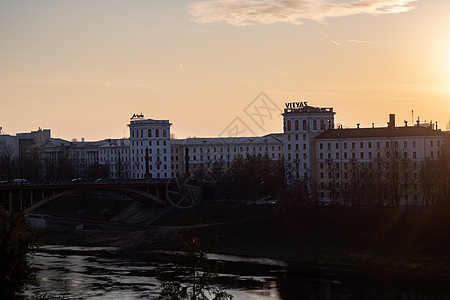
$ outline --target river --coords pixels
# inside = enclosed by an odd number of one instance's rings
[[[32,264],[40,269],[37,286],[29,286],[25,292],[29,296],[38,293],[58,298],[71,299],[156,299],[160,291],[160,283],[157,278],[157,272],[170,271],[176,268],[170,256],[167,252],[135,250],[107,247],[92,247],[52,246],[48,245],[43,247],[31,257]],[[236,300],[259,299],[370,299],[450,299],[450,291],[444,283],[435,284],[431,282],[404,280],[388,276],[367,277],[322,269],[322,270],[307,268],[292,267],[281,261],[261,258],[251,258],[227,255],[209,254],[209,259],[223,263],[219,276],[219,282],[233,282],[226,289]]]

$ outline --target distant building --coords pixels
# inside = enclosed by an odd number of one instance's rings
[[[50,138],[51,134],[50,129],[42,129],[40,128],[36,131],[32,131],[28,133],[18,133],[14,136],[15,135],[0,134],[0,156],[8,151],[8,155],[16,156],[20,153],[24,153],[30,151],[34,147],[39,147],[43,146],[46,141]]]
[[[319,189],[319,199],[323,201],[332,201],[341,202],[344,198],[348,198],[348,192],[358,188],[363,180],[381,181],[392,175],[391,181],[403,181],[401,201],[407,200],[416,201],[422,198],[419,192],[419,175],[424,163],[438,158],[442,152],[442,148],[448,140],[450,135],[434,128],[433,124],[426,126],[419,125],[398,127],[395,126],[395,115],[391,113],[389,122],[387,127],[357,128],[346,129],[340,128],[326,131],[315,138],[315,153],[313,178]]]
[[[309,179],[314,172],[315,150],[314,139],[323,132],[334,129],[334,115],[333,108],[320,108],[308,106],[306,102],[296,102],[285,104],[290,107],[285,109],[283,115],[284,128],[283,149],[284,159],[285,163],[286,181],[289,184],[298,180]]]
[[[230,168],[232,162],[240,155],[245,159],[250,156],[266,156],[273,160],[282,159],[283,154],[283,145],[282,134],[271,134],[259,137],[233,137],[203,138],[192,138],[171,140],[171,150],[172,172],[171,177],[182,177],[189,172],[189,175],[199,178],[205,178],[214,179],[225,172]]]
[[[131,171],[131,179],[160,178],[170,178],[172,173],[171,169],[170,136],[170,127],[172,124],[167,120],[162,120],[144,119],[143,114],[134,114],[128,125],[130,129]]]

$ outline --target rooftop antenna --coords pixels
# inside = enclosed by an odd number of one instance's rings
[[[415,111],[411,110],[411,117],[412,115],[411,124],[415,123],[414,122],[414,112]]]

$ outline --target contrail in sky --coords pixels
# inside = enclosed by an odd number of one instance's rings
[[[182,65],[180,61],[179,65],[182,72],[184,73],[184,70]]]
[[[272,69],[275,71],[284,75],[291,76],[291,77],[295,75],[293,75],[287,72],[277,69]]]
[[[336,45],[340,46],[341,45],[337,42],[331,39],[330,40],[331,42]]]
[[[370,44],[375,45],[378,43],[368,41],[356,40],[350,39],[347,41],[351,42],[365,44]]]

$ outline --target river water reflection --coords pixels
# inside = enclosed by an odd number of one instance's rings
[[[84,247],[44,246],[32,258],[32,263],[41,270],[38,277],[38,285],[27,288],[27,295],[32,295],[37,292],[67,299],[156,299],[160,290],[160,284],[156,277],[158,271],[169,271],[174,268],[171,257],[166,253],[155,251],[134,251],[108,247]],[[258,259],[235,256],[212,254],[208,258],[223,262],[220,277],[224,280],[231,277],[235,278],[233,286],[226,290],[238,300],[251,299],[450,299],[450,293],[445,284],[434,285],[429,283],[394,281],[389,279],[379,280],[364,279],[333,274],[330,271],[292,268],[282,262],[268,259]]]

